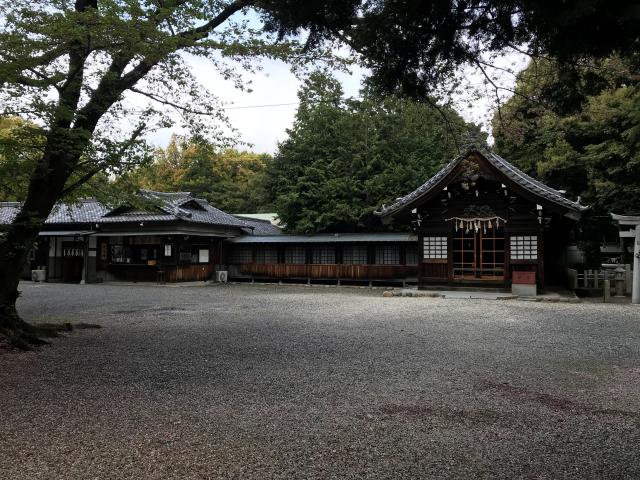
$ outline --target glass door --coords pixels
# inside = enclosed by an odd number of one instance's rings
[[[481,228],[477,232],[473,229],[460,228],[453,235],[452,253],[453,257],[453,280],[473,280],[477,281],[490,280],[504,280],[504,272],[505,241],[503,228]]]

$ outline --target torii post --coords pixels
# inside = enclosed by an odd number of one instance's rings
[[[640,304],[640,216],[628,216],[611,214],[613,220],[617,222],[619,226],[629,226],[634,228],[631,230],[620,230],[620,238],[634,238],[633,263],[632,290],[632,303],[636,304]]]

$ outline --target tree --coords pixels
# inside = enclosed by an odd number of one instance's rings
[[[305,3],[314,7],[280,9],[280,32],[291,32],[305,26],[311,33],[309,44],[320,41],[329,34],[343,41],[360,54],[364,63],[372,71],[371,84],[386,92],[395,91],[422,97],[434,96],[438,88],[446,84],[454,90],[460,79],[458,66],[473,65],[486,72],[487,63],[491,65],[493,55],[509,51],[525,52],[535,58],[550,55],[569,65],[586,57],[602,58],[616,51],[639,62],[638,49],[640,45],[640,12],[637,2],[625,0],[566,0],[557,2],[540,0],[378,0],[363,2],[344,2],[337,0],[325,2],[301,2],[290,0],[285,5]]]
[[[37,161],[37,150],[42,142],[41,133],[36,126],[17,117],[5,117],[0,119],[0,200],[7,201],[17,201],[25,198],[29,180]]]
[[[640,83],[629,62],[615,56],[601,61],[591,61],[578,68],[568,68],[553,60],[535,60],[519,77],[515,96],[503,107],[501,118],[495,117],[493,130],[498,151],[532,175],[557,188],[566,190],[571,197],[578,197],[592,208],[579,223],[579,243],[586,256],[586,266],[599,267],[601,260],[600,247],[604,239],[617,234],[610,221],[609,212],[633,214],[640,213],[640,103]]]
[[[187,125],[201,136],[220,137],[214,119],[223,117],[214,98],[195,81],[179,52],[210,58],[224,76],[237,79],[227,61],[234,60],[247,67],[249,60],[263,56],[300,61],[306,54],[292,42],[275,40],[257,32],[241,19],[235,22],[231,17],[258,3],[246,0],[222,1],[122,2],[115,0],[91,0],[32,2],[18,0],[3,3],[3,18],[0,36],[2,47],[0,71],[2,115],[20,115],[41,126],[42,139],[21,210],[0,242],[0,331],[17,343],[38,342],[34,329],[19,318],[15,309],[19,274],[40,227],[57,201],[100,172],[119,173],[138,162],[147,153],[141,134],[152,124],[166,126],[170,117],[154,115],[160,112],[158,105],[177,109]],[[153,102],[141,110],[127,102],[126,92],[148,99]],[[119,135],[126,120],[134,120],[127,137]]]
[[[135,170],[117,181],[130,187],[166,191],[189,191],[207,200],[215,206],[225,211],[238,213],[262,211],[266,207],[262,185],[262,180],[267,164],[272,160],[269,154],[260,154],[232,149],[220,149],[207,142],[173,136],[167,148],[155,150],[153,162]]]
[[[497,52],[514,43],[528,42],[536,52],[559,54],[567,58],[587,53],[602,54],[617,48],[635,52],[638,44],[638,11],[633,4],[616,0],[591,2],[586,9],[582,0],[559,2],[528,1],[388,0],[323,0],[311,2],[292,0],[151,0],[144,2],[115,0],[2,0],[2,20],[0,24],[0,116],[21,116],[41,127],[43,138],[21,211],[0,242],[0,329],[13,338],[34,339],[33,329],[19,318],[15,310],[19,273],[41,225],[57,201],[99,172],[118,173],[145,158],[144,130],[152,126],[168,126],[175,118],[153,115],[163,108],[179,110],[179,118],[201,136],[221,136],[213,119],[224,120],[214,96],[195,81],[181,53],[209,58],[222,75],[242,84],[228,60],[249,69],[257,57],[281,58],[297,66],[310,59],[332,59],[327,54],[339,41],[357,51],[372,69],[376,83],[390,89],[399,86],[410,93],[422,93],[452,75],[455,65],[480,61],[484,52]],[[129,101],[133,95],[152,102],[141,109]],[[600,35],[582,35],[596,27]],[[252,18],[240,18],[241,13],[255,12]]]
[[[366,92],[362,100],[342,101],[342,89],[335,79],[323,72],[316,72],[307,79],[299,93],[300,104],[293,127],[288,131],[289,138],[280,144],[274,160],[267,169],[266,183],[279,216],[289,230],[306,233],[316,231],[347,232],[365,228],[371,229],[372,212],[383,203],[392,201],[398,196],[412,190],[432,175],[457,152],[454,140],[467,130],[467,124],[452,110],[438,111],[430,105],[391,97],[381,98]]]
[[[616,56],[600,61],[593,61],[578,69],[567,70],[556,62],[545,60],[533,61],[519,77],[515,96],[502,108],[502,118],[495,117],[493,127],[497,151],[533,175],[558,188],[566,189],[571,196],[582,198],[583,202],[591,206],[596,215],[605,215],[612,211],[622,213],[638,213],[640,201],[640,79],[628,61]]]

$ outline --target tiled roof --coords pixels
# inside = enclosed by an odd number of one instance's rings
[[[180,192],[170,193],[142,190],[139,194],[153,201],[158,201],[158,208],[146,210],[121,208],[111,209],[94,199],[86,199],[74,204],[61,204],[56,206],[46,221],[46,224],[92,223],[110,223],[182,221],[191,223],[208,224],[246,228],[253,226],[250,222],[239,219],[212,206],[204,200],[196,198],[189,192]],[[17,214],[21,204],[17,202],[0,202],[0,223],[6,224],[11,223]]]
[[[18,202],[0,202],[0,224],[7,224],[11,223],[17,214],[19,210],[21,204]]]
[[[280,221],[277,213],[236,213],[233,215],[242,219],[259,220],[268,221],[274,225],[279,225]]]
[[[107,207],[94,199],[84,199],[77,203],[69,204],[60,204],[56,205],[44,224],[58,224],[81,223],[91,223],[98,222],[102,216],[110,210]]]
[[[44,224],[92,223],[99,221],[102,215],[108,212],[108,208],[94,199],[85,199],[73,204],[60,204],[56,205]],[[0,224],[8,224],[12,222],[20,210],[21,202],[0,202]]]
[[[413,242],[417,241],[417,235],[409,233],[337,233],[335,234],[326,234],[292,235],[287,234],[275,235],[251,235],[236,237],[228,241],[233,243],[242,244],[267,243],[330,243],[353,242]]]
[[[415,190],[397,200],[389,206],[384,206],[376,214],[383,217],[390,216],[429,193],[435,187],[464,160],[475,151],[485,157],[490,164],[507,177],[521,187],[546,200],[578,214],[589,208],[565,197],[558,191],[532,178],[487,148],[470,146],[463,153],[452,160],[437,173],[426,182]]]
[[[244,217],[246,218],[241,218],[242,221],[247,224],[254,236],[255,235],[280,235],[282,232],[280,228],[274,225],[268,220],[253,219]],[[235,215],[236,217],[240,217],[240,215]]]

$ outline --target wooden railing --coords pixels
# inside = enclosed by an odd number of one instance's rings
[[[287,278],[294,279],[326,279],[359,280],[382,279],[400,279],[417,277],[417,265],[364,265],[330,264],[257,264],[252,263],[239,265],[239,270],[242,275],[257,277],[283,279]]]
[[[614,288],[616,281],[622,282],[621,288],[625,293],[630,294],[631,290],[631,270],[630,265],[620,265],[614,268],[604,268],[600,270],[584,270],[582,273],[574,269],[568,268],[567,273],[569,288],[575,290],[579,288],[592,289],[603,289],[605,281],[609,281],[611,288]],[[619,273],[617,267],[621,267]]]

